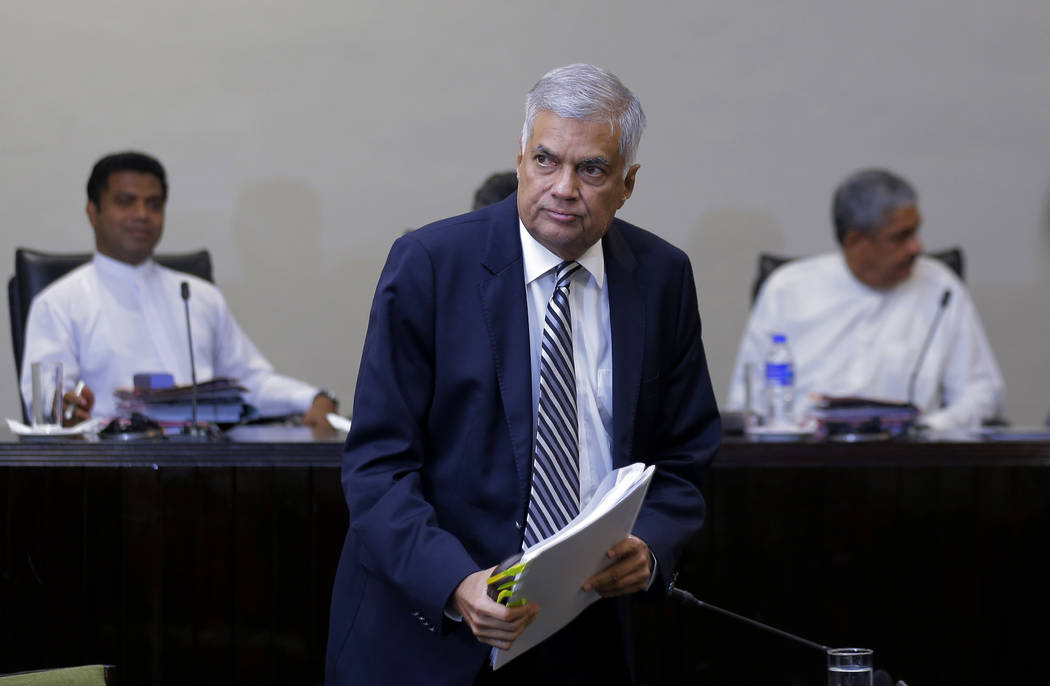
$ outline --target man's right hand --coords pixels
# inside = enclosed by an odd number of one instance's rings
[[[72,426],[91,417],[91,411],[95,400],[94,395],[90,388],[84,386],[79,397],[75,396],[72,390],[65,393],[63,397],[63,412],[62,417],[64,426]],[[66,412],[69,406],[74,406],[73,414],[71,419],[66,420]]]
[[[512,643],[534,619],[539,610],[538,606],[531,604],[511,608],[496,602],[489,598],[487,591],[487,580],[494,571],[495,567],[485,570],[481,570],[466,577],[458,586],[453,596],[453,607],[461,615],[479,642],[504,650],[509,649]]]

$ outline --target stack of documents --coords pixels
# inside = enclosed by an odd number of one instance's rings
[[[636,463],[612,471],[604,478],[594,495],[577,516],[556,534],[538,543],[501,565],[509,574],[493,576],[489,583],[498,584],[500,601],[512,606],[532,601],[541,608],[532,624],[526,628],[508,650],[492,649],[492,667],[496,669],[543,641],[567,624],[588,606],[601,597],[594,591],[585,592],[580,589],[584,581],[610,565],[611,561],[606,557],[607,551],[631,533],[655,468]]]
[[[138,412],[161,424],[179,424],[191,421],[193,413],[192,407],[193,387],[189,385],[157,389],[118,389],[114,392],[118,409],[125,413]],[[245,407],[242,393],[246,390],[234,380],[226,378],[217,378],[197,385],[198,421],[225,424],[239,422]]]
[[[843,435],[873,435],[880,434],[890,437],[902,436],[908,432],[918,415],[918,410],[914,404],[855,397],[838,397],[824,396],[814,406],[810,414],[816,420],[817,428],[816,434],[820,439]]]

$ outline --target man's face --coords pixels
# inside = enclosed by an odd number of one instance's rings
[[[907,205],[891,212],[885,225],[872,236],[856,231],[847,233],[845,244],[847,261],[857,278],[870,287],[883,290],[891,288],[910,277],[915,260],[922,252],[923,248],[917,234],[922,220],[916,205]]]
[[[97,250],[102,254],[128,264],[138,264],[150,256],[162,233],[163,228],[165,199],[161,181],[153,174],[134,171],[118,171],[110,174],[105,187],[101,191],[98,205],[89,200],[86,208],[89,219],[95,231]]]
[[[519,216],[531,236],[552,252],[567,260],[576,259],[605,234],[616,212],[632,194],[639,165],[633,165],[624,175],[624,161],[619,152],[619,129],[606,123],[559,117],[547,110],[536,113],[532,132],[517,160],[518,190],[517,203]]]

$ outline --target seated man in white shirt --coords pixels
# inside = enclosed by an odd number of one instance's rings
[[[849,396],[914,403],[921,412],[920,423],[936,429],[970,428],[999,415],[1005,384],[971,299],[959,278],[940,261],[924,257],[918,235],[920,218],[915,190],[903,179],[884,170],[865,170],[848,177],[835,192],[832,213],[840,251],[791,262],[772,273],[759,294],[740,345],[730,385],[729,409],[742,410],[745,405],[745,365],[750,365],[752,410],[765,414],[763,365],[774,333],[785,334],[795,360],[795,420],[804,422],[816,395]],[[910,378],[947,292],[951,292],[909,396]]]
[[[178,385],[190,384],[192,378],[181,283],[190,284],[189,304],[197,378],[203,380],[219,377],[236,378],[247,390],[246,401],[255,406],[263,417],[302,414],[302,424],[324,427],[327,413],[336,411],[337,403],[331,395],[306,383],[278,374],[238,326],[218,289],[208,281],[163,267],[151,258],[162,233],[168,188],[164,168],[155,158],[134,151],[105,156],[94,166],[87,185],[87,214],[95,233],[96,252],[92,260],[49,285],[32,302],[27,320],[21,380],[22,396],[28,406],[31,395],[31,362],[52,359],[64,363],[65,403],[75,405],[73,423],[92,416],[111,417],[118,414],[113,393],[116,388],[131,386],[135,372],[169,372]],[[70,389],[79,379],[87,386],[78,398]]]

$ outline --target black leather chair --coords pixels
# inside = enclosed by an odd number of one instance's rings
[[[42,252],[18,247],[15,252],[15,272],[8,284],[9,308],[12,346],[19,385],[24,345],[24,331],[31,301],[45,287],[68,272],[92,259],[92,253],[63,254]],[[155,256],[157,263],[213,282],[212,262],[208,250],[200,250],[195,252],[160,255]]]
[[[798,258],[765,253],[760,253],[758,257],[758,266],[756,276],[752,286],[751,300],[753,304],[764,283],[771,273],[781,266]],[[964,273],[965,261],[961,247],[953,247],[937,252],[925,253],[926,256],[940,260],[956,273],[961,280],[965,280]]]

